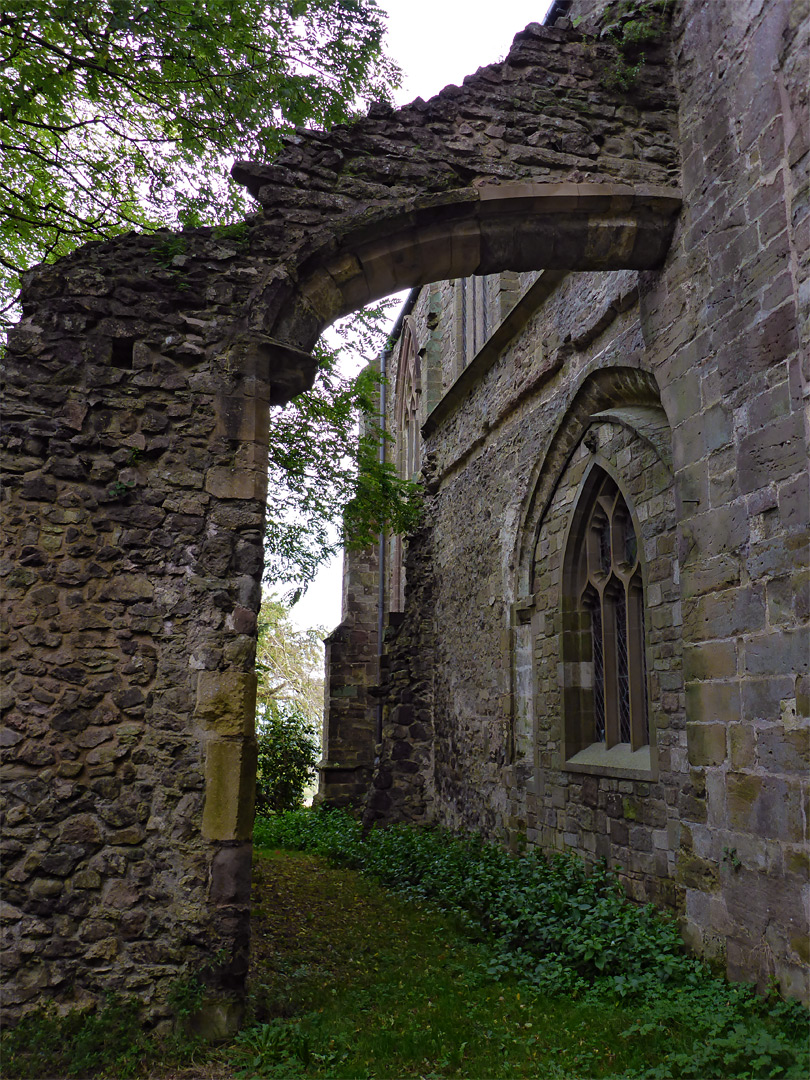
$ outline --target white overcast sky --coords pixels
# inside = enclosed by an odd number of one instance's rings
[[[405,104],[417,97],[428,99],[450,83],[460,83],[466,75],[474,73],[479,67],[504,59],[516,34],[531,22],[542,22],[552,0],[490,0],[486,3],[478,3],[474,0],[378,0],[378,5],[388,12],[387,51],[403,70],[403,83],[396,95],[397,104]],[[341,613],[341,560],[337,559],[322,570],[305,595],[292,609],[292,620],[300,627],[323,626],[330,630],[339,624]]]
[[[403,85],[397,95],[398,104],[405,104],[419,96],[426,99],[437,93],[448,83],[459,83],[479,67],[504,59],[516,33],[532,22],[542,22],[551,0],[489,0],[485,3],[471,0],[378,0],[378,5],[388,13],[388,52],[403,69]]]

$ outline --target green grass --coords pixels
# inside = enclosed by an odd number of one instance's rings
[[[363,836],[356,822],[344,814],[301,812],[256,823],[250,1016],[241,1034],[229,1045],[210,1049],[180,1035],[161,1042],[141,1032],[136,1006],[112,1000],[95,1012],[60,1017],[47,1008],[3,1036],[3,1077],[121,1078],[135,1076],[177,1080],[280,1078],[572,1078],[803,1078],[810,1073],[807,1047],[808,1013],[794,1002],[758,998],[750,989],[714,977],[680,946],[672,921],[626,903],[611,876],[570,858],[514,857],[475,838],[463,841],[440,832],[396,828]],[[176,1001],[179,1020],[195,1006],[188,994]]]
[[[112,995],[96,1010],[75,1009],[62,1016],[50,1002],[26,1015],[15,1029],[4,1030],[0,1044],[0,1075],[5,1080],[37,1080],[41,1078],[64,1080],[125,1080],[146,1075],[170,1061],[177,1068],[191,1060],[199,1048],[199,1042],[180,1033],[159,1041],[143,1030],[138,1000],[124,1001]]]
[[[508,1076],[741,1078],[804,1077],[810,1073],[807,1011],[796,1003],[757,996],[750,987],[719,979],[683,949],[673,920],[627,902],[611,875],[568,856],[547,859],[533,851],[517,858],[476,838],[461,840],[445,833],[397,827],[363,836],[358,824],[345,814],[300,812],[257,823],[256,844],[302,849],[320,854],[335,865],[356,868],[417,905],[388,900],[389,919],[371,971],[359,951],[357,978],[345,978],[329,991],[335,1000],[312,1011],[305,996],[299,1013],[242,1035],[243,1045],[259,1037],[269,1040],[267,1051],[254,1059],[269,1075],[322,1076]],[[374,994],[367,1000],[362,971]]]
[[[403,901],[354,871],[329,865],[323,857],[276,852],[261,856],[256,865],[256,891],[269,901],[286,896],[286,908],[262,901],[255,915],[262,953],[254,959],[254,999],[258,1022],[243,1033],[228,1057],[245,1076],[292,1077],[601,1077],[645,1065],[651,1040],[615,1037],[634,1022],[635,1011],[551,997],[521,985],[515,975],[496,982],[487,972],[494,954],[486,943],[472,941],[458,920],[419,903]]]

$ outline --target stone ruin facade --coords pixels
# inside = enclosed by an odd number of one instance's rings
[[[808,856],[810,493],[808,478],[808,93],[801,71],[809,54],[807,5],[775,2],[685,3],[675,9],[670,46],[674,77],[672,96],[683,206],[665,262],[654,270],[574,272],[559,268],[462,277],[413,289],[387,356],[389,459],[409,478],[417,461],[427,492],[424,525],[413,538],[387,537],[382,551],[348,556],[345,618],[332,638],[321,799],[363,806],[367,823],[401,820],[442,825],[548,851],[571,850],[614,866],[631,897],[676,911],[688,943],[739,979],[777,982],[785,993],[808,999],[810,967]],[[379,672],[344,643],[352,636],[378,644]],[[573,3],[573,10],[610,25],[611,8]],[[384,582],[384,632],[377,637],[379,575]]]
[[[552,26],[529,25],[506,58],[433,97],[323,133],[302,131],[272,164],[237,163],[233,175],[255,195],[260,209],[237,226],[119,237],[30,272],[4,360],[2,546],[3,953],[8,1021],[45,999],[82,1005],[109,991],[137,996],[154,1023],[170,1016],[171,986],[194,977],[208,988],[202,1024],[215,1036],[238,1023],[247,965],[255,745],[253,672],[272,411],[313,380],[312,344],[334,319],[396,289],[428,285],[434,306],[447,281],[510,272],[496,344],[437,389],[424,430],[429,508],[423,532],[408,544],[406,610],[389,624],[387,724],[369,814],[426,818],[590,850],[605,851],[628,829],[631,882],[671,881],[676,903],[685,896],[690,933],[741,943],[729,966],[750,976],[771,962],[790,991],[798,989],[801,924],[794,900],[802,872],[797,802],[802,795],[800,717],[807,713],[800,630],[806,495],[798,304],[806,301],[806,97],[800,68],[807,24],[790,2],[725,6],[696,0],[675,7],[673,27],[647,9],[644,60],[620,43],[633,14],[612,8],[613,32],[601,35],[596,15],[574,28],[558,3]],[[672,474],[672,501],[649,499],[663,566],[677,566],[684,624],[657,627],[663,659],[652,720],[663,725],[652,778],[638,781],[564,771],[553,715],[532,726],[527,660],[546,617],[553,651],[553,582],[541,585],[543,530],[556,525],[547,461],[574,490],[582,425],[598,411],[599,460],[609,469],[641,439],[648,461],[625,494],[634,509],[649,477]],[[342,726],[332,709],[327,764],[346,786],[347,764],[374,771],[375,734],[359,711]],[[438,571],[461,553],[462,530],[441,554],[473,491],[493,498],[466,560],[468,585]],[[761,899],[747,921],[729,901],[728,869],[715,858],[721,833],[741,854],[738,887]],[[557,311],[571,326],[516,359],[510,334]],[[377,641],[358,627],[331,648],[357,674],[352,648]],[[593,298],[583,326],[565,298],[581,275]],[[476,684],[457,682],[470,654],[477,657]],[[362,699],[373,662],[364,654],[362,685],[342,697]],[[768,952],[745,945],[762,921]],[[647,409],[648,435],[624,414]],[[421,352],[423,310],[413,307],[414,333]],[[672,608],[669,580],[662,581],[658,609]],[[476,621],[457,633],[476,596]],[[359,603],[372,566],[349,595]],[[494,476],[513,477],[498,497]],[[439,306],[423,316],[432,333]]]

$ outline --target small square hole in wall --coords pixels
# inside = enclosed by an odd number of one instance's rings
[[[115,337],[112,340],[111,365],[121,369],[132,370],[133,366],[133,354],[135,341],[135,337]]]

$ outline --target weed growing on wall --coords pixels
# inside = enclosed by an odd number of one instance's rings
[[[752,988],[714,977],[702,963],[686,953],[673,920],[649,906],[639,908],[628,902],[616,880],[605,868],[589,869],[574,855],[546,857],[532,849],[517,857],[476,837],[465,840],[440,831],[396,827],[363,835],[360,824],[338,811],[303,812],[257,821],[255,841],[261,847],[279,846],[319,853],[340,864],[362,870],[407,898],[428,900],[461,919],[469,932],[485,938],[492,946],[485,973],[493,979],[517,977],[525,986],[550,994],[566,994],[589,1004],[613,1007],[632,1003],[639,1012],[638,1022],[621,1033],[624,1040],[642,1040],[661,1025],[673,1033],[673,1046],[686,1039],[689,1049],[673,1051],[659,1067],[635,1075],[655,1077],[800,1077],[810,1073],[807,1011],[796,1002],[756,996]]]
[[[672,12],[672,0],[619,0],[607,8],[604,27],[601,36],[616,47],[616,56],[612,65],[607,68],[604,84],[607,88],[629,93],[635,86],[646,62],[645,47],[652,46],[664,39]],[[582,20],[574,18],[574,26]]]
[[[113,995],[97,1011],[75,1010],[61,1016],[53,1005],[45,1006],[24,1016],[17,1027],[4,1032],[2,1046],[2,1075],[5,1079],[61,1076],[65,1078],[116,1077],[121,1080],[138,1075],[142,1065],[149,1056],[150,1042],[142,1027],[137,1000],[125,1002]]]

